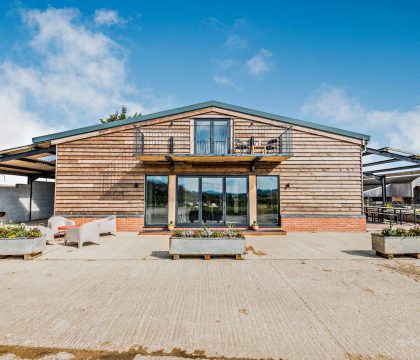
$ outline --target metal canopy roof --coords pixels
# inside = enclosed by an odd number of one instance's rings
[[[2,150],[0,152],[0,174],[27,176],[35,178],[41,177],[46,178],[55,178],[55,146],[43,146],[27,145],[25,146]]]
[[[366,176],[371,176],[375,177],[386,176],[388,173],[398,171],[416,169],[420,169],[420,155],[414,153],[399,149],[388,147],[378,149],[366,148],[363,154],[364,157],[371,155],[376,155],[387,158],[384,160],[376,161],[363,164],[363,168],[370,167],[376,167],[375,169],[365,171],[362,173]],[[394,167],[378,167],[380,165],[389,164],[387,163],[400,162],[409,163],[412,165],[407,165],[405,164]]]
[[[33,143],[39,143],[91,132],[140,122],[183,113],[202,109],[210,107],[214,107],[260,117],[281,122],[327,132],[344,136],[361,140],[369,141],[370,137],[369,135],[362,134],[337,128],[305,121],[282,116],[274,114],[237,106],[216,101],[208,101],[200,103],[159,112],[145,115],[137,116],[126,120],[94,125],[70,130],[32,138]]]

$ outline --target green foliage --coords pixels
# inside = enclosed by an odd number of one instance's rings
[[[116,121],[120,121],[142,115],[141,114],[136,112],[136,113],[130,116],[127,116],[127,108],[126,106],[122,106],[121,112],[120,114],[117,110],[114,114],[109,115],[106,119],[99,119],[100,123],[102,123],[102,124]]]
[[[17,238],[34,238],[41,237],[42,235],[41,231],[37,228],[29,228],[27,227],[23,224],[8,224],[6,225],[1,225],[0,228],[0,238],[6,238],[10,239]]]
[[[416,236],[420,236],[420,226],[413,226],[415,227],[409,229],[401,228],[395,228],[391,226],[385,228],[381,230],[381,235],[391,237],[405,237]]]
[[[385,202],[384,206],[388,208],[392,208],[393,206],[391,202]]]
[[[172,238],[173,237],[179,238],[183,236],[182,235],[183,231],[181,230],[174,230],[172,234]]]
[[[194,231],[194,237],[197,238],[201,238],[206,237],[206,233],[202,230],[198,230]]]
[[[213,232],[212,237],[215,238],[223,238],[225,235],[226,234],[222,231],[217,230]]]

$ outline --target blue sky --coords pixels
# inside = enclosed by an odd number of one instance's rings
[[[370,134],[374,146],[394,146],[420,152],[420,3],[416,1],[299,1],[293,2],[263,1],[59,1],[1,1],[0,11],[0,106],[2,110],[0,148],[29,143],[32,136],[95,123],[101,118],[127,104],[130,112],[139,111],[146,113],[212,99]]]

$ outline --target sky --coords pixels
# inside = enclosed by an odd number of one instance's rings
[[[373,147],[390,146],[420,152],[420,1],[414,1],[198,1],[40,1],[1,1],[0,7],[0,149],[26,144],[35,136],[97,123],[99,119],[126,105],[129,113],[140,112],[144,114],[209,100],[215,100],[350,130],[371,135]]]

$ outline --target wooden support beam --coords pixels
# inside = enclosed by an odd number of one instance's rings
[[[48,148],[41,148],[33,150],[15,154],[8,155],[4,155],[0,156],[0,163],[3,162],[12,160],[16,160],[27,157],[42,154],[55,154],[56,150],[55,146]]]
[[[253,222],[257,219],[257,211],[256,196],[257,198],[256,189],[256,175],[250,174],[249,177],[249,225],[251,226]]]
[[[172,220],[173,224],[175,224],[176,216],[176,176],[172,174],[168,176],[168,225]]]

